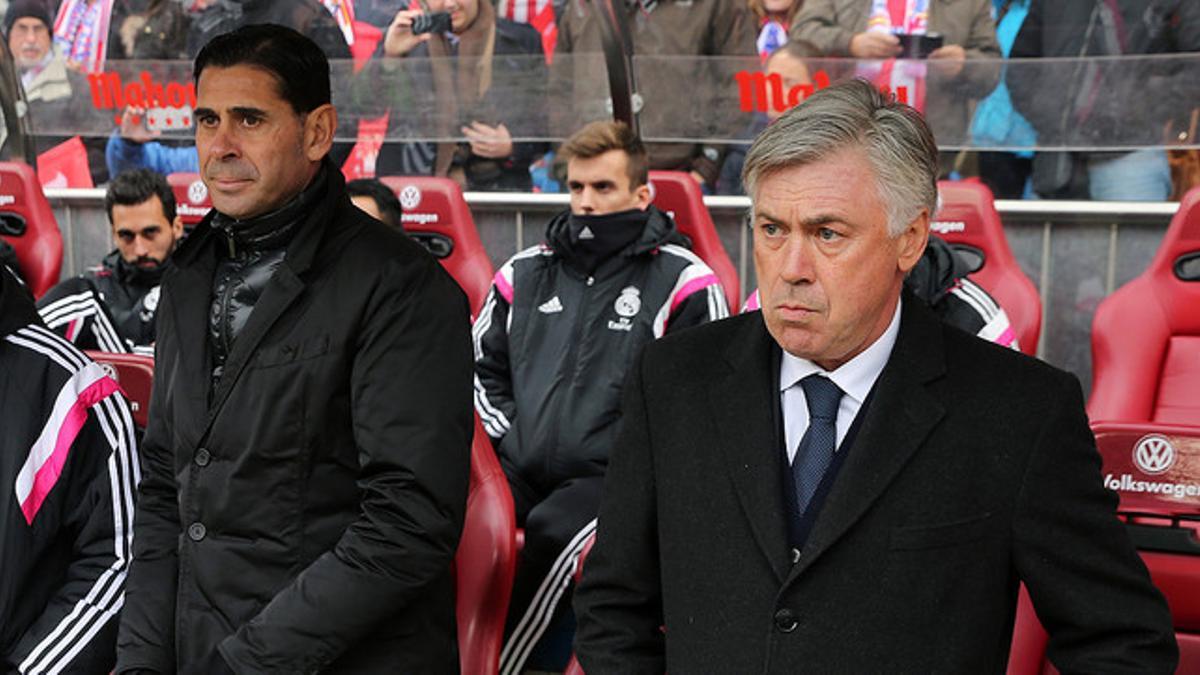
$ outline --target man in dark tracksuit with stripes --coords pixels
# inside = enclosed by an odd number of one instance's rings
[[[135,487],[140,475],[130,411],[115,382],[70,344],[43,326],[28,292],[4,266],[0,266],[0,428],[0,621],[0,673],[108,673],[114,664],[116,633],[130,558]]]
[[[110,183],[105,196],[105,205],[116,248],[104,258],[101,265],[73,278],[62,281],[38,301],[38,309],[46,326],[81,349],[91,349],[115,353],[138,352],[152,355],[161,276],[169,264],[169,256],[183,236],[182,220],[177,213],[173,191],[163,176],[147,169],[134,169],[120,174]]]
[[[605,469],[619,419],[620,390],[626,371],[645,344],[667,333],[728,316],[723,291],[713,271],[685,246],[671,219],[650,204],[646,151],[628,127],[618,123],[600,122],[587,126],[564,143],[559,154],[566,159],[571,206],[548,224],[545,242],[515,255],[501,268],[474,328],[476,363],[476,410],[494,443],[513,492],[518,522],[526,531],[509,614],[508,637],[501,658],[502,673],[518,673],[557,614],[580,552],[594,528]],[[562,669],[549,654],[540,667]]]

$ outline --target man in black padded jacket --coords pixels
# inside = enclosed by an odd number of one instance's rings
[[[163,284],[150,421],[146,432],[133,564],[118,642],[118,672],[200,673],[253,672],[458,673],[452,561],[462,529],[469,473],[471,353],[466,299],[455,283],[419,245],[352,206],[339,171],[327,158],[338,118],[330,101],[329,64],[314,42],[284,27],[258,24],[213,39],[196,59],[198,153],[214,208],[177,253]]]

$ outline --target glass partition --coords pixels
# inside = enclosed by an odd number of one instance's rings
[[[805,63],[803,77],[764,73],[758,58],[635,57],[642,137],[651,142],[726,144],[747,142],[774,116],[832,82],[863,76],[924,111],[942,149],[1019,150],[1118,150],[1149,147],[1200,147],[1197,137],[1200,108],[1200,53],[1138,57],[966,61],[959,70],[941,63],[899,60],[886,62],[812,58]],[[497,56],[489,72],[462,71],[453,58],[374,59],[358,70],[350,60],[332,63],[334,98],[339,112],[339,142],[458,142],[467,140],[462,128],[474,122],[505,127],[515,142],[556,142],[590,121],[612,116],[602,54],[558,55],[549,67],[541,57]],[[195,95],[190,61],[110,61],[105,72],[74,78],[70,106],[31,106],[27,114],[34,135],[104,137],[117,130],[127,106],[146,109],[137,121],[150,135],[178,139],[190,138]]]

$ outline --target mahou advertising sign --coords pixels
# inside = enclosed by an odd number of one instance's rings
[[[127,80],[118,72],[108,71],[88,75],[92,104],[98,111],[114,111],[114,121],[120,123],[126,106],[147,109],[147,127],[163,129],[188,129],[192,127],[191,112],[196,103],[195,87],[193,82],[164,81],[157,79],[150,72],[143,70],[134,78]],[[159,117],[151,119],[155,114]]]

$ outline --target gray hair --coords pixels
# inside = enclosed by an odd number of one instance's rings
[[[923,207],[932,218],[936,210],[938,197],[937,182],[938,170],[937,147],[930,129],[916,110],[893,99],[865,80],[856,79],[821,89],[766,128],[754,141],[746,156],[742,178],[748,194],[755,199],[759,181],[775,171],[813,163],[844,149],[858,147],[864,150],[874,170],[877,191],[888,213],[888,232],[897,237]]]

